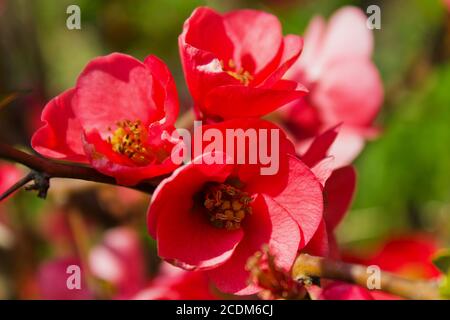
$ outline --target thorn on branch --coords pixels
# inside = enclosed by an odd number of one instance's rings
[[[50,176],[44,173],[36,172],[31,172],[30,174],[32,175],[34,183],[25,187],[25,190],[30,191],[37,191],[37,196],[40,198],[45,199],[47,196],[48,190],[50,186]]]

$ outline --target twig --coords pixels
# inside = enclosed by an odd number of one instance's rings
[[[21,188],[33,180],[33,172],[31,172],[17,182],[2,194],[0,196],[0,201],[2,201],[8,197],[12,194],[17,190]]]
[[[26,184],[33,180],[35,183],[30,189],[39,191],[39,196],[45,197],[49,184],[50,178],[64,178],[84,180],[89,181],[113,185],[118,185],[114,178],[103,174],[90,167],[74,164],[64,163],[58,162],[23,152],[8,145],[0,142],[0,158],[21,164],[33,170],[27,176],[22,179],[0,196],[0,200],[3,199]],[[164,176],[142,182],[135,186],[129,187],[146,193],[151,194],[164,177]]]
[[[295,263],[292,272],[294,279],[299,280],[303,280],[307,278],[322,278],[334,280],[338,280],[358,285],[363,287],[367,287],[368,279],[371,275],[367,270],[367,266],[346,263],[325,258],[313,256],[306,254],[300,254]],[[380,274],[380,290],[389,293],[409,299],[418,300],[436,300],[441,299],[439,293],[438,284],[434,281],[413,280],[400,277],[388,272],[382,271]]]

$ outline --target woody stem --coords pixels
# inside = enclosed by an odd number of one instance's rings
[[[292,272],[293,278],[297,280],[304,280],[310,278],[321,278],[333,280],[338,280],[358,285],[367,288],[373,274],[368,271],[367,266],[352,264],[321,257],[311,256],[307,254],[300,254],[295,261]],[[413,280],[404,278],[385,271],[380,271],[379,278],[380,290],[395,295],[408,299],[421,300],[436,300],[440,299],[439,291],[437,282],[433,281]]]
[[[100,173],[94,169],[86,166],[70,163],[64,163],[51,160],[35,155],[24,152],[4,143],[0,142],[0,158],[5,160],[22,164],[33,171],[13,186],[2,195],[0,195],[0,199],[25,185],[29,182],[34,181],[32,189],[36,189],[40,192],[40,196],[44,197],[49,186],[47,182],[52,178],[64,178],[84,180],[89,181],[113,185],[118,185],[114,178]],[[154,191],[156,187],[164,177],[158,177],[153,179],[142,182],[135,186],[129,187],[137,190],[150,194]]]

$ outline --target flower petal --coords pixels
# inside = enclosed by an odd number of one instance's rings
[[[269,89],[236,85],[231,85],[216,87],[208,93],[205,103],[205,108],[209,114],[218,116],[224,119],[251,117],[259,117],[271,112],[282,106],[303,96],[306,94],[306,90],[303,88],[296,90],[297,83],[284,81],[282,87],[274,87]],[[294,86],[286,87],[287,84],[291,84]]]
[[[72,101],[74,94],[74,89],[70,89],[51,100],[45,107],[42,113],[41,119],[45,124],[35,132],[32,138],[31,144],[34,150],[44,156],[57,159],[78,162],[87,163],[88,160],[84,152],[82,139],[83,131],[79,122],[74,115],[72,108]]]
[[[261,290],[253,284],[248,283],[249,277],[249,273],[246,269],[247,260],[263,247],[263,245],[268,244],[270,252],[275,256],[277,265],[286,270],[290,269],[295,259],[300,241],[300,232],[296,223],[284,209],[275,202],[269,198],[258,197],[253,204],[253,213],[244,221],[245,235],[230,259],[224,264],[207,272],[215,284],[221,291],[241,295],[251,295]]]
[[[371,125],[381,106],[383,98],[383,91],[382,82],[378,71],[373,63],[366,59],[351,59],[334,64],[328,68],[326,74],[321,78],[312,94],[311,98],[314,105],[318,107],[322,115],[324,123],[334,125],[342,122],[345,125],[350,125],[360,127]]]
[[[283,48],[282,53],[279,65],[269,76],[268,75],[260,86],[268,88],[272,86],[283,77],[283,76],[295,62],[299,57],[302,51],[303,47],[303,41],[301,37],[294,35],[286,35],[283,40]]]
[[[126,120],[135,121],[140,120],[145,126],[164,118],[164,111],[162,107],[155,104],[153,91],[154,81],[151,72],[143,63],[132,57],[124,54],[115,53],[107,56],[96,58],[89,63],[78,78],[73,108],[76,115],[85,131],[89,133],[93,130],[98,130],[104,139],[109,134],[107,129],[113,126],[118,122]]]
[[[242,67],[252,74],[256,75],[271,63],[276,57],[282,46],[283,40],[281,24],[276,16],[262,11],[245,9],[243,10],[238,10],[227,13],[223,17],[227,32],[234,45],[234,50],[233,57],[235,62],[243,64],[236,67]]]
[[[324,159],[330,154],[329,151],[330,148],[333,143],[338,135],[338,126],[337,126],[330,129],[319,135],[314,139],[309,147],[305,153],[301,157],[301,159],[307,166],[312,167],[316,165],[316,164]]]
[[[351,165],[346,167],[343,167],[334,171],[326,182],[324,190],[325,205],[324,212],[324,216],[329,231],[334,230],[342,219],[349,208],[353,198],[356,182],[356,174],[355,170]]]
[[[302,161],[291,155],[287,155],[288,159],[288,168],[281,167],[277,176],[268,177],[271,179],[255,179],[252,184],[247,186],[247,189],[261,192],[270,197],[290,214],[293,219],[298,223],[302,234],[301,247],[305,246],[311,239],[314,235],[321,222],[323,215],[323,202],[322,187],[319,181],[311,171]]]
[[[340,9],[333,14],[328,23],[321,49],[321,61],[324,67],[330,66],[334,61],[338,60],[347,59],[351,60],[359,58],[370,59],[373,49],[374,43],[372,31],[367,26],[367,17],[361,9],[354,7],[348,6]]]
[[[162,102],[158,105],[163,105],[164,107],[165,118],[164,119],[164,125],[173,126],[177,118],[179,111],[178,95],[176,87],[175,82],[171,73],[166,64],[154,55],[149,55],[144,61],[144,63],[151,72],[155,86],[157,82],[161,85],[160,90],[155,90],[159,95]],[[154,98],[154,100],[157,101],[158,97]]]

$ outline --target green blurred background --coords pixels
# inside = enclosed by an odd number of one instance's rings
[[[74,85],[78,74],[91,58],[118,50],[142,59],[150,53],[158,55],[168,64],[176,79],[184,110],[191,105],[184,81],[178,55],[177,41],[183,22],[197,6],[206,5],[222,11],[248,7],[262,9],[276,14],[283,23],[285,33],[302,33],[312,17],[318,14],[328,17],[335,10],[345,5],[356,5],[364,9],[373,3],[381,6],[382,30],[373,30],[376,41],[374,59],[382,75],[386,93],[384,105],[377,122],[384,132],[377,140],[369,143],[356,162],[358,173],[357,193],[352,209],[338,231],[339,240],[344,244],[351,245],[370,242],[394,233],[417,231],[433,233],[448,244],[450,235],[450,15],[440,0],[390,0],[384,1],[314,0],[220,1],[180,0],[62,0],[24,0],[0,1],[3,13],[0,17],[0,92],[21,91],[23,95],[8,107],[0,110],[1,139],[10,143],[28,146],[30,135],[38,122],[39,112],[47,100]],[[66,25],[66,7],[76,3],[81,9],[82,30],[67,30]],[[28,212],[36,212],[45,205],[30,194],[22,194]]]

